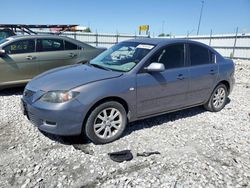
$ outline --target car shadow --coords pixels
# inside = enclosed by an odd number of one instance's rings
[[[203,107],[199,106],[197,107],[195,107],[187,109],[169,113],[141,120],[140,120],[130,123],[125,132],[123,135],[123,137],[125,137],[135,131],[137,131],[143,129],[151,128],[158,125],[164,124],[164,123],[177,121],[177,120],[186,118],[190,117],[206,112],[206,111]]]
[[[166,123],[171,121],[172,122],[177,121],[177,120],[190,117],[195,116],[203,113],[208,111],[202,106],[196,106],[198,107],[194,107],[182,110],[164,114],[162,115],[157,116],[136,121],[129,124],[126,129],[122,137],[125,137],[135,131],[143,129],[149,128]],[[230,103],[231,99],[229,98],[227,98],[226,105],[225,107]]]
[[[15,86],[17,87],[9,88],[8,88],[0,90],[0,96],[9,96],[18,95],[22,95],[24,90],[25,86]]]
[[[61,136],[48,133],[41,130],[39,130],[43,135],[54,141],[58,142],[62,144],[68,145],[81,144],[87,144],[91,143],[87,137],[83,135],[66,136]]]

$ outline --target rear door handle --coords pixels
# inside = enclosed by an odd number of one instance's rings
[[[27,56],[26,59],[28,60],[32,60],[37,58],[33,56],[32,56]]]
[[[182,80],[186,78],[182,75],[184,74],[179,74],[177,77],[177,79]]]

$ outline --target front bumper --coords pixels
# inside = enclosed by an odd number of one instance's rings
[[[30,122],[41,130],[52,134],[68,136],[69,135],[77,135],[81,134],[84,117],[84,106],[76,100],[73,100],[65,103],[55,104],[43,102],[39,100],[33,103],[23,97],[21,100],[22,109],[25,116],[26,115]]]

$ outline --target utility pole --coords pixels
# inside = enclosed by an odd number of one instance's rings
[[[238,32],[238,28],[237,26],[236,31],[234,43],[232,55],[232,58],[234,58],[235,50],[237,40]]]
[[[202,4],[200,14],[198,26],[197,33],[198,36],[199,34],[199,32],[201,20],[203,11],[204,1],[204,0],[201,1]]]
[[[165,34],[164,32],[166,31],[164,31],[165,25],[165,21],[166,20],[162,21],[162,33]]]

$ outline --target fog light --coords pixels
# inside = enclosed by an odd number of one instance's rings
[[[56,122],[48,121],[47,120],[43,122],[45,123],[43,124],[50,126],[56,126]]]

